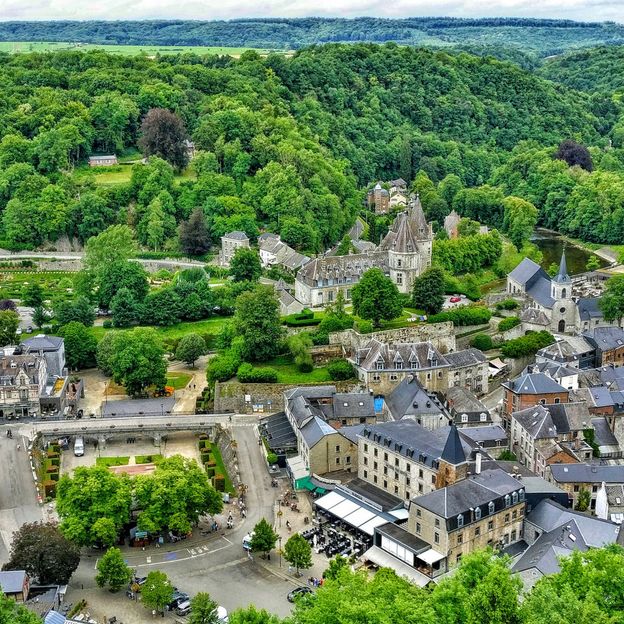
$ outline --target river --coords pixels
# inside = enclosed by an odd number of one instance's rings
[[[538,227],[530,241],[537,246],[543,254],[542,267],[547,270],[552,263],[559,264],[562,252],[565,247],[568,272],[572,275],[586,271],[586,264],[592,252],[572,244],[567,241],[556,232],[539,228]],[[597,256],[601,267],[605,267],[609,263]]]

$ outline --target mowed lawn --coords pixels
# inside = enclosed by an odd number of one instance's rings
[[[158,54],[162,55],[171,54],[192,53],[200,55],[215,54],[237,57],[247,50],[255,48],[237,47],[187,46],[152,46],[118,45],[80,44],[65,42],[19,42],[1,41],[0,46],[0,52],[18,53],[41,52],[102,50],[111,54],[132,55],[144,54],[151,56]],[[266,55],[274,51],[269,49],[255,49],[260,55]]]
[[[290,356],[278,356],[272,360],[258,365],[261,367],[269,367],[277,370],[277,383],[288,384],[308,383],[309,384],[330,382],[331,378],[326,367],[315,367],[310,373],[303,373],[298,370]]]
[[[86,177],[92,175],[97,186],[111,186],[130,182],[132,171],[132,164],[126,164],[108,167],[95,167],[91,168],[85,165],[75,172]],[[183,181],[196,179],[196,173],[192,167],[187,167],[183,172],[174,174],[174,184],[179,184]],[[143,157],[139,154],[138,158]]]

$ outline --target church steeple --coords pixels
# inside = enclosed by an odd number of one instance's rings
[[[561,256],[558,274],[555,276],[554,281],[561,283],[562,282],[570,282],[570,277],[567,270],[567,264],[565,254],[565,249],[564,249]]]

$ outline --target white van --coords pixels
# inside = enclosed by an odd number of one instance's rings
[[[82,437],[78,437],[75,439],[74,446],[74,455],[78,457],[80,457],[84,455],[84,442]]]

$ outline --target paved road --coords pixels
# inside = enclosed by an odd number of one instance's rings
[[[233,530],[220,532],[192,542],[183,542],[170,549],[150,547],[143,551],[125,549],[125,557],[130,565],[136,567],[139,575],[145,575],[151,570],[160,569],[168,575],[174,585],[192,595],[205,590],[220,604],[231,610],[252,604],[282,616],[289,615],[291,607],[285,596],[296,584],[270,572],[257,561],[250,561],[242,548],[242,539],[263,516],[272,522],[275,499],[278,491],[270,486],[270,479],[265,468],[254,427],[234,425],[233,431],[238,447],[239,467],[242,480],[248,487],[246,498],[248,510],[247,519],[239,519],[238,511],[232,510],[237,523]],[[94,576],[97,554],[93,553],[83,559],[81,566],[72,579],[68,601],[75,602],[84,596],[94,608],[106,608],[106,616],[114,615],[125,624],[147,621],[144,609],[121,595],[111,595],[95,588]]]
[[[7,439],[5,427],[0,432],[0,565],[8,560],[8,552],[13,532],[19,528],[23,523],[41,520],[43,516],[42,508],[37,504],[36,493],[27,453],[24,449],[23,441],[21,441],[21,450],[17,451],[18,438]]]

